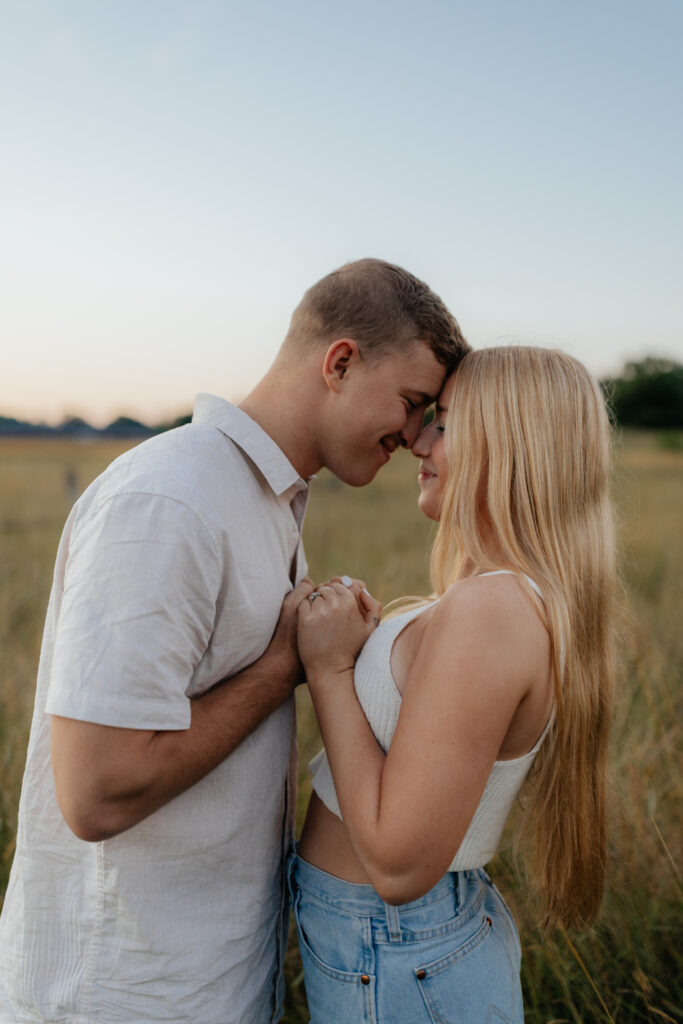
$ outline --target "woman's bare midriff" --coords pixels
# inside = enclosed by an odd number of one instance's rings
[[[353,848],[346,828],[342,820],[326,807],[313,791],[308,807],[306,819],[298,845],[300,856],[309,863],[335,876],[354,883],[369,884],[369,879]]]

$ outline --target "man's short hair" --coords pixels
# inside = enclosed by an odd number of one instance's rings
[[[438,296],[423,282],[401,267],[377,259],[367,258],[348,263],[324,277],[307,290],[292,316],[284,347],[301,351],[312,344],[329,343],[338,338],[348,337],[356,341],[363,356],[369,359],[377,359],[406,348],[417,340],[428,343],[436,359],[451,371],[470,349],[455,319]]]

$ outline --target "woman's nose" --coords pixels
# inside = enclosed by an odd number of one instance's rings
[[[423,427],[419,432],[411,447],[412,454],[419,458],[428,456],[431,450],[430,429],[431,424]]]

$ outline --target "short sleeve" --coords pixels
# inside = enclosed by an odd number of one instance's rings
[[[216,599],[221,579],[221,569],[212,535],[194,511],[182,503],[163,496],[137,493],[118,495],[87,511],[71,537],[64,573],[64,586],[56,624],[55,641],[46,709],[48,713],[111,726],[161,730],[186,729],[190,723],[190,703],[186,693],[196,667],[207,649],[214,627]]]

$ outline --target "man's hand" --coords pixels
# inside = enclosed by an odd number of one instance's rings
[[[288,692],[297,685],[305,681],[305,675],[299,656],[297,646],[297,620],[299,607],[313,590],[314,586],[310,578],[306,577],[285,597],[271,642],[261,658],[272,662],[273,671],[282,681]]]

